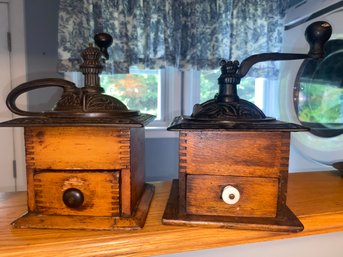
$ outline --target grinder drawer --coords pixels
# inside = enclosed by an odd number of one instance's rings
[[[193,175],[187,175],[186,200],[186,211],[188,214],[203,215],[213,215],[251,217],[275,217],[277,208],[278,179],[274,178],[247,177],[233,176],[194,175]]]
[[[35,210],[42,214],[69,215],[107,216],[115,216],[119,215],[120,206],[119,205],[119,187],[120,171],[68,171],[44,170],[34,172],[33,182],[34,192],[36,202]]]

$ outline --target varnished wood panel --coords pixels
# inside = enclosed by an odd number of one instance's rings
[[[185,133],[180,132],[179,139],[179,170],[178,175],[179,181],[179,185],[178,189],[179,189],[178,195],[179,199],[178,203],[179,203],[178,209],[181,215],[185,215],[186,213],[186,186],[187,170],[187,166],[185,165],[187,161],[186,157],[187,155],[187,139],[186,141],[187,134]]]
[[[180,171],[178,175],[179,175],[179,182],[180,186],[178,188],[178,192],[179,204],[178,209],[180,212],[180,214],[186,214],[186,191],[187,179],[186,181],[187,176],[186,173]]]
[[[269,178],[247,177],[225,176],[193,175],[187,175],[186,209],[188,214],[209,215],[235,216],[246,217],[275,217],[277,204],[278,179]],[[235,204],[231,205],[227,204],[221,199],[221,195],[223,188],[228,185],[234,186],[240,193],[240,200]]]
[[[40,214],[74,215],[87,216],[118,216],[120,207],[119,202],[119,184],[120,172],[79,172],[55,171],[43,172],[36,172],[34,175],[34,186],[36,209]],[[70,188],[75,188],[80,190],[84,196],[84,202],[82,206],[76,209],[68,208],[63,201],[63,192]]]
[[[289,147],[287,143],[289,139],[289,132],[270,132],[266,133],[252,132],[204,131],[184,131],[180,133],[180,148],[184,149],[180,158],[180,166],[186,170],[187,174],[199,174],[228,175],[247,176],[278,177],[280,171],[287,170],[288,166]]]
[[[136,208],[134,215],[129,217],[91,215],[93,216],[77,215],[66,215],[50,214],[46,215],[29,212],[24,215],[12,223],[14,228],[28,228],[61,229],[98,230],[135,230],[140,229],[144,226],[148,212],[154,192],[154,186],[150,184],[145,184],[141,199]]]
[[[120,188],[121,192],[121,215],[125,216],[129,216],[132,214],[131,197],[131,168],[130,155],[131,147],[130,142],[131,130],[122,130],[121,133],[120,145],[114,145],[112,146],[119,149],[120,156],[121,178]]]
[[[131,131],[131,135],[130,139],[131,141],[130,145],[131,145],[130,151],[131,161],[131,201],[131,211],[133,211],[136,207],[144,188],[145,161],[145,128],[132,128]]]
[[[249,230],[264,230],[274,232],[299,232],[304,230],[303,225],[290,209],[286,205],[280,214],[276,218],[272,217],[244,217],[230,216],[187,214],[180,214],[178,208],[179,204],[178,189],[179,184],[177,180],[174,180],[165,211],[161,222],[166,225],[195,226],[218,228]]]
[[[77,171],[84,170],[121,170],[121,178],[120,189],[122,192],[120,201],[122,213],[130,215],[133,207],[131,205],[131,195],[130,144],[130,130],[107,127],[25,127],[25,140],[28,189],[28,206],[30,211],[36,211],[36,198],[35,191],[33,187],[34,182],[33,179],[34,170],[50,169],[59,170],[73,170]]]
[[[286,204],[287,197],[288,179],[288,166],[289,158],[284,157],[281,161],[280,174],[279,181],[278,202],[278,213],[281,213],[283,208]],[[284,155],[289,155],[290,134],[285,134],[281,139],[281,145],[284,145],[283,149]]]
[[[280,233],[264,231],[258,231],[196,227],[174,226],[161,225],[161,220],[171,188],[171,182],[155,183],[156,193],[152,202],[146,223],[142,230],[129,232],[64,230],[20,229],[13,229],[9,224],[27,210],[26,192],[8,193],[0,193],[0,256],[11,256],[15,257],[36,256],[42,257],[47,256],[61,257],[70,256],[102,256],[133,257],[152,256],[236,245],[290,238],[301,238],[309,235],[322,234],[332,232],[343,231],[343,178],[331,172],[311,172],[307,173],[290,173],[289,178],[289,186],[287,204],[301,220],[305,227],[304,231],[299,233]]]
[[[33,127],[29,128],[25,128],[26,153],[27,159],[34,163],[35,168],[40,169],[118,169],[122,168],[122,163],[129,159],[129,150],[120,148],[123,146],[124,148],[129,139],[129,134],[128,129],[121,129],[105,127]]]

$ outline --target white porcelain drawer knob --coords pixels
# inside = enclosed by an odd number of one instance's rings
[[[222,192],[222,198],[224,202],[231,205],[235,204],[239,201],[240,197],[240,193],[237,188],[229,185],[225,187]]]

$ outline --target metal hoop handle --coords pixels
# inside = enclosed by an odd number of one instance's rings
[[[75,84],[69,81],[63,79],[51,78],[46,79],[40,79],[31,81],[21,84],[12,90],[8,95],[6,100],[6,104],[10,111],[18,115],[25,116],[44,116],[44,112],[34,112],[26,111],[19,109],[16,103],[17,98],[22,94],[39,88],[54,87],[58,87],[63,88],[63,92],[74,92],[78,89]]]

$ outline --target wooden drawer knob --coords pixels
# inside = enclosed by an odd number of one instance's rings
[[[229,185],[225,187],[222,192],[222,198],[224,202],[231,205],[235,204],[239,201],[240,197],[240,193],[237,188]]]
[[[70,189],[65,190],[63,194],[63,201],[64,203],[67,207],[75,209],[81,207],[84,201],[84,197],[82,192],[78,189],[74,188],[70,188]]]

